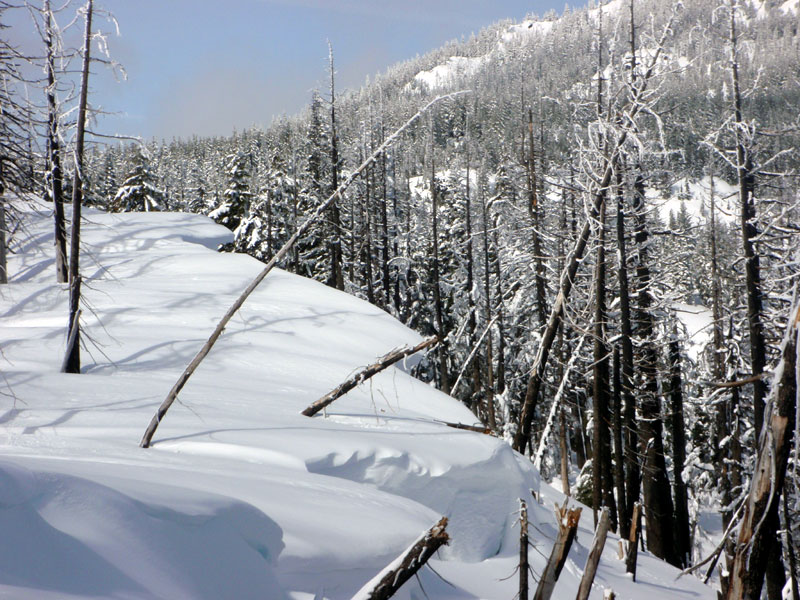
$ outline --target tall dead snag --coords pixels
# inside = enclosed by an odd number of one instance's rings
[[[528,551],[529,542],[528,533],[527,504],[520,498],[520,553],[518,569],[519,569],[519,600],[528,600],[528,594],[529,570]]]
[[[775,372],[775,378],[765,411],[764,423],[760,433],[757,462],[746,500],[726,597],[730,600],[741,599],[755,599],[760,597],[771,546],[776,541],[779,503],[790,452],[796,415],[797,391],[797,360],[800,326],[800,303],[792,309],[781,354],[781,360]]]
[[[369,166],[390,147],[395,143],[401,134],[415,122],[432,106],[444,99],[465,93],[457,92],[437,97],[427,104],[389,137],[356,169],[344,181],[297,229],[290,238],[278,251],[236,300],[219,322],[210,337],[179,377],[151,420],[140,443],[140,447],[149,448],[156,429],[186,383],[219,338],[230,320],[249,296],[279,261],[283,259],[306,232],[321,216]]]
[[[448,544],[450,539],[446,531],[447,517],[442,517],[440,521],[425,533],[402,555],[371,580],[354,595],[352,600],[385,600],[392,597],[438,550],[442,546]]]
[[[338,386],[333,390],[303,410],[301,414],[310,418],[331,404],[336,400],[365,381],[403,359],[433,345],[438,341],[437,337],[433,336],[412,347],[405,345],[391,351]]]
[[[604,548],[609,527],[610,521],[610,515],[608,507],[603,507],[591,548],[579,587],[576,600],[587,600],[594,580],[601,555]]]
[[[80,373],[80,337],[78,313],[79,314],[81,281],[79,267],[81,210],[83,191],[83,161],[89,73],[93,0],[88,0],[86,7],[86,17],[84,39],[82,75],[79,101],[75,151],[74,149],[75,170],[72,193],[72,202],[73,212],[70,244],[69,277],[70,288],[69,299],[69,321],[68,340],[72,340],[67,349],[62,371],[66,373]]]
[[[547,600],[551,597],[556,582],[565,563],[570,549],[575,537],[582,510],[581,508],[567,509],[566,504],[561,507],[556,507],[555,512],[559,530],[558,535],[547,564],[537,587],[533,600]]]
[[[66,232],[63,199],[63,181],[61,165],[61,145],[59,139],[59,123],[58,108],[56,96],[56,72],[55,61],[56,43],[55,38],[56,32],[50,0],[45,0],[43,7],[45,19],[44,37],[46,49],[46,60],[47,86],[46,90],[48,118],[47,139],[47,156],[46,187],[47,193],[54,206],[56,264],[57,282],[62,283],[68,282],[68,270],[66,248]]]

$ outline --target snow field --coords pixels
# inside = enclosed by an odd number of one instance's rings
[[[67,290],[54,282],[51,217],[47,205],[27,206],[25,232],[9,262],[12,283],[0,290],[4,409],[0,415],[0,518],[4,533],[0,546],[0,596],[12,598],[313,598],[346,599],[358,590],[444,514],[453,543],[399,593],[399,598],[442,598],[511,599],[516,592],[516,559],[518,497],[530,504],[533,569],[541,573],[555,533],[552,503],[562,501],[557,492],[541,484],[533,466],[498,439],[445,427],[440,421],[474,423],[474,416],[459,403],[395,367],[381,373],[329,407],[327,417],[305,418],[299,412],[354,372],[398,345],[417,342],[420,337],[375,307],[314,282],[279,271],[270,274],[237,315],[163,421],[149,450],[138,449],[138,442],[155,409],[226,309],[262,266],[252,258],[213,251],[230,234],[202,216],[162,213],[105,214],[88,210],[83,245],[85,353],[82,376],[58,374],[65,342]],[[603,587],[613,587],[619,598],[712,598],[713,592],[689,576],[674,582],[675,570],[643,554],[637,584],[628,581],[610,535],[592,597],[601,597]],[[585,510],[579,535],[556,590],[556,597],[574,596],[592,536],[590,512]],[[542,505],[535,503],[529,490],[541,488]]]

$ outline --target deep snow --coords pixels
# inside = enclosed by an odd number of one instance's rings
[[[239,312],[162,423],[149,451],[137,445],[153,412],[226,309],[262,266],[252,258],[214,251],[230,234],[203,216],[162,213],[108,214],[87,210],[82,260],[86,301],[82,317],[88,340],[82,375],[59,374],[67,321],[67,286],[55,284],[51,216],[47,205],[21,205],[26,223],[8,263],[12,282],[0,289],[3,412],[0,416],[0,596],[9,598],[322,599],[348,598],[444,514],[450,518],[451,545],[400,592],[398,598],[456,598],[512,599],[516,592],[516,512],[520,496],[530,503],[533,573],[541,573],[555,528],[552,505],[563,500],[558,492],[540,483],[533,466],[499,439],[446,427],[437,421],[475,422],[464,406],[397,368],[389,369],[330,406],[326,417],[305,418],[299,411],[358,369],[398,345],[418,342],[419,336],[377,308],[315,282],[279,271],[272,273]],[[632,584],[616,554],[616,539],[609,537],[591,597],[611,586],[619,598],[714,598],[712,590],[647,555],[641,554],[637,582]],[[585,510],[577,540],[556,589],[556,598],[574,597],[592,537],[590,511]],[[541,488],[539,506],[529,490]]]

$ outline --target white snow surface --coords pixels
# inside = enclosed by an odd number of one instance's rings
[[[474,416],[460,403],[393,367],[331,405],[326,416],[302,417],[299,411],[357,370],[393,348],[421,338],[378,308],[314,282],[280,271],[272,272],[239,312],[164,419],[148,451],[137,445],[155,409],[237,295],[263,266],[248,256],[217,253],[214,248],[231,234],[205,217],[185,214],[85,212],[82,254],[85,293],[83,375],[58,373],[66,340],[67,286],[55,283],[51,213],[46,205],[21,205],[26,223],[9,260],[10,283],[0,289],[3,395],[0,416],[0,597],[19,599],[125,598],[204,599],[348,599],[443,515],[449,516],[452,543],[395,597],[446,599],[511,599],[516,591],[518,497],[530,503],[533,572],[541,573],[555,533],[552,503],[561,500],[559,493],[543,485],[541,506],[530,495],[541,483],[532,465],[499,439],[447,427],[438,421],[474,423]],[[619,598],[714,598],[713,591],[691,576],[676,580],[677,571],[643,552],[635,584],[626,576],[611,535],[601,562],[592,598],[611,586]],[[555,592],[557,598],[574,597],[592,538],[590,513],[585,510],[580,531]]]

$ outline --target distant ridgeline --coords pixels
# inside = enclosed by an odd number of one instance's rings
[[[563,443],[548,443],[541,458],[543,476],[578,474],[590,502],[612,503],[612,471],[626,462],[622,480],[637,483],[638,437],[618,436],[612,456],[607,428],[617,414],[624,431],[635,431],[641,415],[643,436],[658,442],[646,448],[645,503],[671,492],[664,485],[681,483],[672,506],[648,505],[647,514],[673,511],[679,537],[702,503],[731,504],[748,478],[746,469],[733,474],[703,465],[750,465],[763,402],[761,384],[716,389],[701,382],[735,381],[774,363],[798,262],[790,256],[798,246],[798,167],[800,87],[800,39],[797,1],[749,1],[732,18],[726,2],[636,0],[632,28],[630,2],[614,0],[606,5],[493,25],[470,38],[393,67],[363,87],[336,97],[333,114],[329,92],[315,93],[304,113],[226,138],[200,138],[148,144],[145,152],[115,147],[89,157],[90,196],[116,210],[162,209],[205,213],[236,232],[232,249],[267,261],[309,213],[392,132],[432,97],[457,90],[471,91],[437,106],[360,177],[284,259],[282,267],[370,300],[425,335],[438,334],[445,342],[420,365],[420,375],[466,403],[484,424],[521,444],[552,434]],[[676,564],[685,562],[688,541],[663,539],[672,524],[667,513],[664,530],[648,522],[650,549]],[[740,218],[743,198],[748,205],[747,242],[759,257],[757,282],[746,272]],[[697,332],[677,307],[688,305],[712,315]],[[639,488],[629,488],[620,519],[628,518]],[[602,466],[600,477],[588,471],[593,451]],[[549,409],[563,378],[566,382],[556,410]],[[752,314],[760,315],[761,346],[757,343]],[[673,407],[667,399],[680,391],[683,401]],[[667,464],[686,468],[666,474]]]

